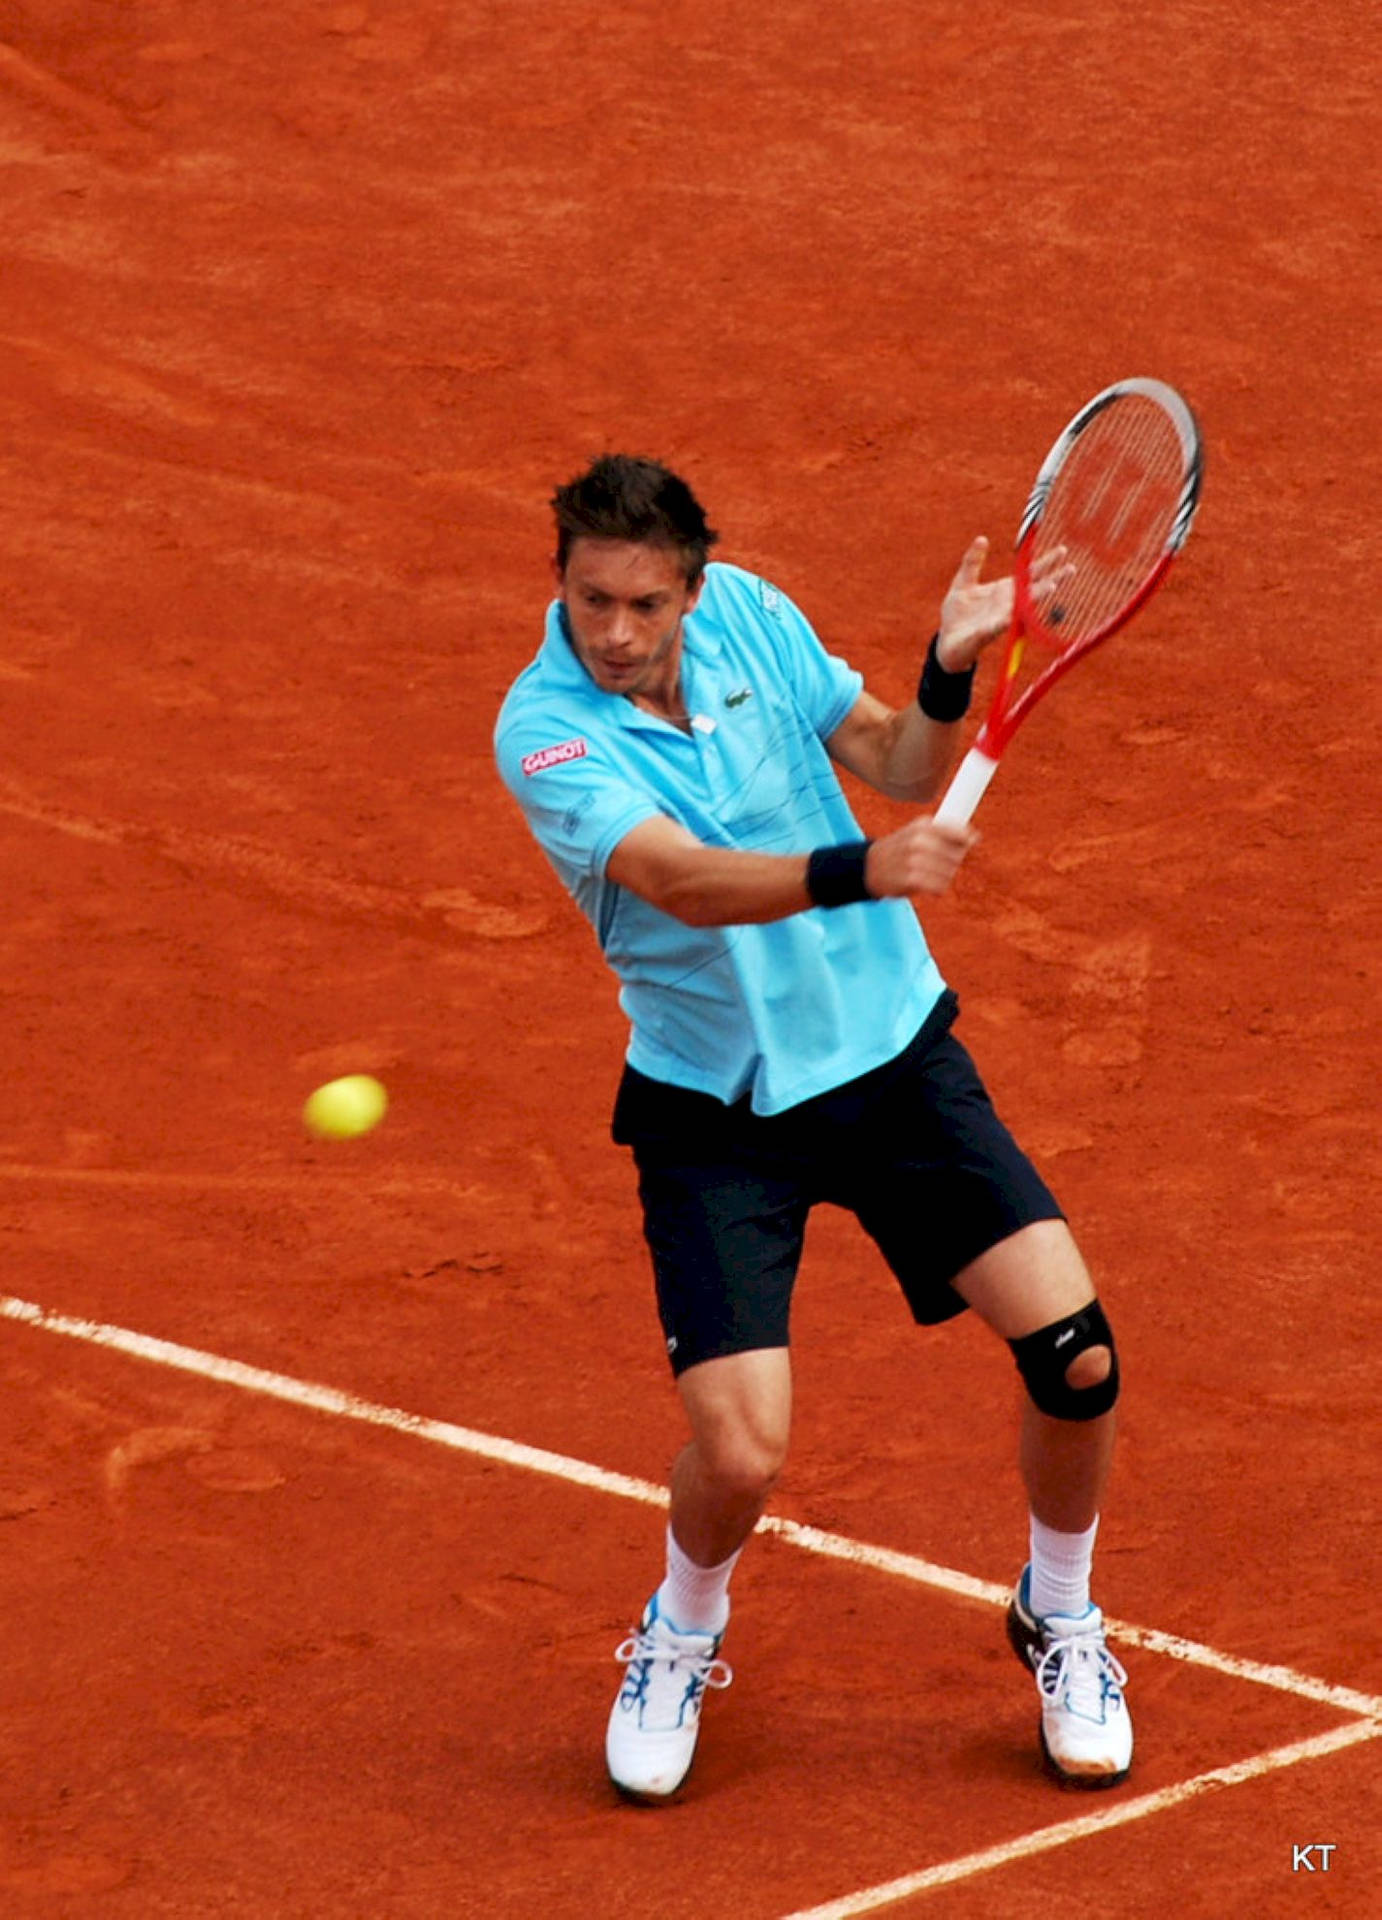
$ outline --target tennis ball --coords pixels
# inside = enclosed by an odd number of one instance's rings
[[[319,1087],[308,1097],[303,1110],[303,1119],[308,1130],[320,1138],[345,1139],[365,1133],[381,1120],[387,1108],[388,1096],[383,1086],[370,1075],[356,1074],[338,1078]]]

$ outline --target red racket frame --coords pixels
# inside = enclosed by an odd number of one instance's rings
[[[1160,585],[1189,532],[1198,504],[1203,478],[1203,444],[1192,412],[1178,393],[1161,381],[1136,378],[1115,383],[1094,397],[1067,425],[1042,465],[1028,501],[1019,531],[1015,566],[1015,605],[998,680],[985,721],[935,815],[939,819],[961,823],[971,816],[1014,734],[1033,708],[1072,667],[1126,624]],[[1032,590],[1031,575],[1032,558],[1055,480],[1084,430],[1112,401],[1136,393],[1160,405],[1171,419],[1181,443],[1184,475],[1179,500],[1163,547],[1149,571],[1114,614],[1092,632],[1061,647],[1058,634],[1043,621]],[[1015,700],[1011,694],[1029,636],[1060,649]]]

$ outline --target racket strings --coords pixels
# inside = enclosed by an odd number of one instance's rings
[[[1050,603],[1032,608],[1036,621],[1062,647],[1098,631],[1136,595],[1166,553],[1182,510],[1188,478],[1182,440],[1173,421],[1157,402],[1136,392],[1119,395],[1074,439],[1051,481],[1033,551],[1033,560],[1055,547],[1064,547],[1074,571]]]

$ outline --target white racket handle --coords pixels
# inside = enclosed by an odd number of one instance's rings
[[[964,825],[969,821],[997,770],[998,761],[976,747],[969,750],[953,778],[934,816],[937,821],[947,824]]]

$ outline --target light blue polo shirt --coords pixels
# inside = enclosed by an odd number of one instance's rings
[[[945,987],[909,902],[897,899],[806,911],[766,925],[689,927],[605,878],[608,859],[625,835],[643,820],[664,813],[706,844],[785,855],[862,837],[823,742],[848,715],[862,689],[862,676],[825,649],[801,613],[776,588],[737,567],[712,562],[698,604],[683,625],[682,689],[693,726],[689,733],[596,686],[569,645],[558,601],[549,608],[543,646],[503,702],[494,737],[499,771],[556,872],[589,921],[621,983],[620,1004],[631,1024],[628,1062],[641,1073],[732,1102],[748,1091],[758,1114],[777,1113],[888,1061],[907,1045]]]

